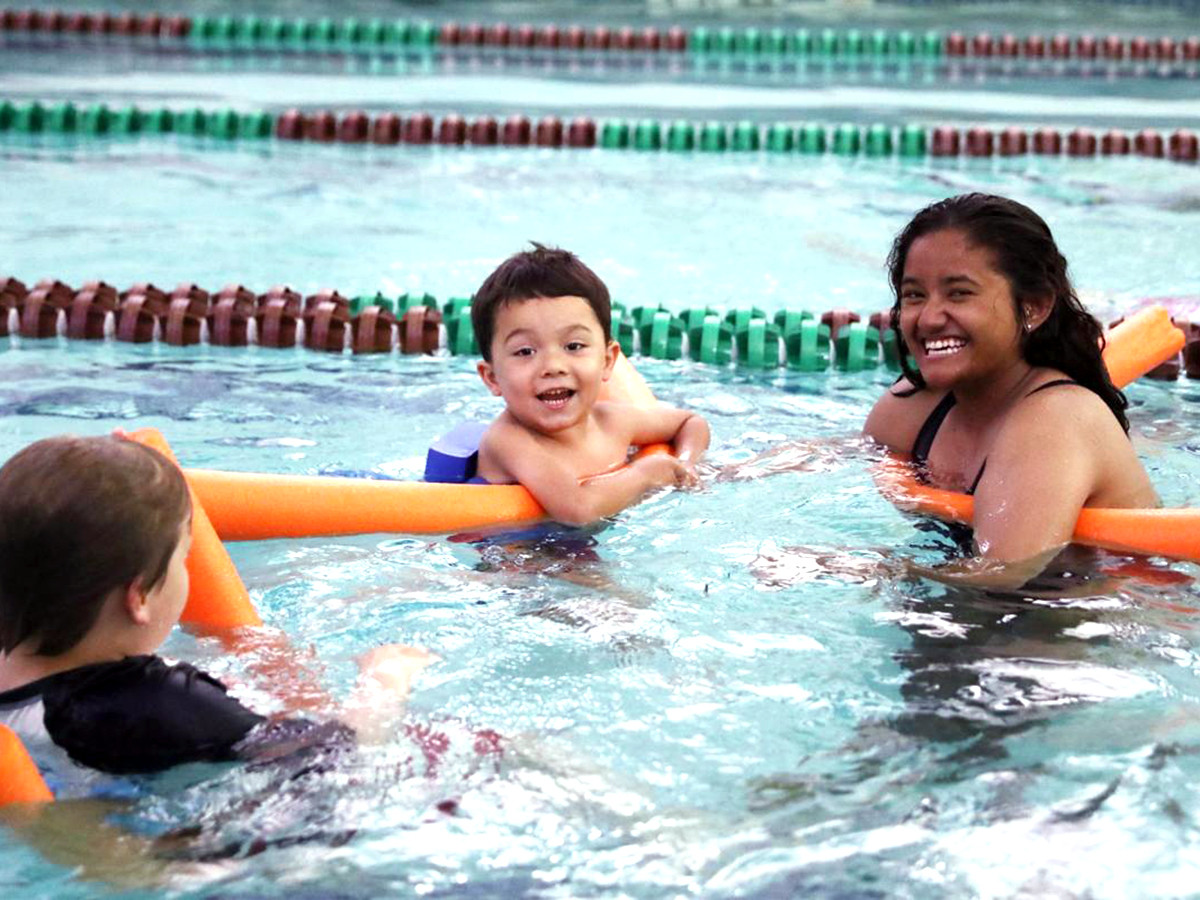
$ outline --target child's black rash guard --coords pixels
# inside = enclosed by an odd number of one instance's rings
[[[79,766],[114,774],[152,773],[188,762],[215,762],[279,756],[304,747],[353,737],[351,730],[336,722],[324,725],[301,719],[268,720],[227,695],[226,688],[217,680],[186,663],[170,665],[156,655],[142,655],[73,669],[0,693],[0,723],[10,726],[21,738],[50,781],[78,782],[82,773],[68,771]]]

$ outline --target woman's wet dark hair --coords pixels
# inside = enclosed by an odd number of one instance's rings
[[[919,372],[910,364],[900,328],[900,289],[908,252],[916,239],[938,231],[960,230],[973,246],[991,251],[994,267],[1007,279],[1014,301],[1017,320],[1021,328],[1021,357],[1032,366],[1055,368],[1096,394],[1108,405],[1126,433],[1130,429],[1125,413],[1128,403],[1123,393],[1113,385],[1101,356],[1104,334],[1099,322],[1083,308],[1068,277],[1066,260],[1059,251],[1046,222],[1031,209],[1011,199],[977,192],[945,199],[920,210],[896,238],[888,258],[889,277],[896,297],[889,320],[897,339],[903,373],[919,391],[926,386]],[[1023,299],[1052,295],[1055,299],[1049,315],[1039,327],[1026,331]]]

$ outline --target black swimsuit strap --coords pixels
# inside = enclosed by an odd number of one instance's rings
[[[932,445],[937,433],[946,417],[957,401],[952,392],[946,394],[928,416],[922,425],[914,442],[911,452],[911,462],[919,469],[926,465]]]
[[[1069,378],[1062,378],[1050,381],[1039,386],[1028,392],[1024,397],[1028,397],[1038,392],[1053,387],[1067,385],[1077,385],[1079,383]]]
[[[953,392],[946,394],[923,423],[914,442],[911,454],[912,463],[917,468],[919,476],[924,480],[926,473],[928,456],[937,433],[956,401]],[[1026,398],[1038,392],[1053,387],[1067,385],[1075,385],[1079,383],[1067,377],[1050,381],[1035,388],[1027,393]],[[970,495],[974,494],[985,472],[987,463],[986,457],[966,494]]]
[[[985,472],[987,463],[987,459],[985,458],[978,471],[976,476],[971,485],[966,492],[967,495],[973,495],[975,492]]]

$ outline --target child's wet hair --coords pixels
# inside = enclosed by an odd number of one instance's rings
[[[162,582],[180,537],[180,527],[191,515],[191,501],[181,470],[159,452],[137,443],[119,438],[62,436],[40,440],[17,453],[0,470],[0,652],[7,653],[26,642],[37,655],[57,656],[74,647],[94,626],[105,601],[115,588],[124,588],[140,577],[146,591]]]
[[[498,310],[506,304],[541,298],[572,296],[580,297],[590,305],[600,324],[606,342],[611,340],[611,302],[608,290],[600,278],[573,253],[532,242],[533,250],[520,252],[510,257],[488,276],[476,293],[471,303],[471,320],[483,360],[491,362],[491,347]]]

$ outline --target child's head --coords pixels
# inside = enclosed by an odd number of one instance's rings
[[[539,298],[580,297],[592,308],[605,342],[611,340],[611,302],[607,288],[597,275],[576,256],[568,251],[545,247],[535,242],[533,250],[518,253],[505,260],[483,283],[474,296],[471,307],[472,325],[483,359],[491,363],[498,316],[504,307]]]
[[[38,441],[14,455],[0,470],[0,654],[25,644],[38,655],[57,656],[71,649],[91,631],[112,592],[138,582],[143,592],[152,592],[165,581],[191,512],[189,493],[180,470],[160,453],[140,444],[119,438],[62,436]]]
[[[472,318],[484,358],[477,367],[484,382],[493,393],[504,398],[508,413],[526,428],[544,434],[560,433],[587,420],[616,361],[618,350],[610,335],[609,293],[597,276],[571,253],[535,245],[535,249],[509,258],[483,284],[472,305]]]

